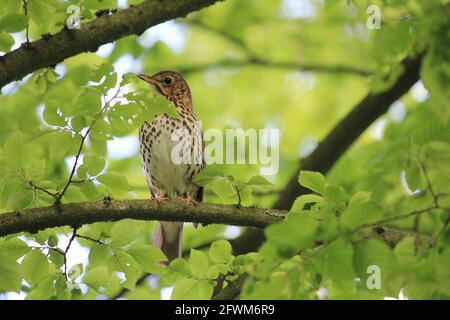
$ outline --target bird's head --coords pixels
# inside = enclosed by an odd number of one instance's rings
[[[191,93],[189,87],[187,83],[184,79],[181,74],[173,71],[162,71],[150,76],[143,74],[136,75],[141,79],[148,83],[158,92],[167,98],[175,102],[182,102],[185,104],[191,104]]]

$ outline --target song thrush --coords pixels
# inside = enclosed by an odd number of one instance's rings
[[[162,201],[167,198],[184,200],[187,204],[192,201],[202,201],[203,190],[193,182],[193,177],[204,167],[203,156],[203,141],[201,128],[193,109],[192,98],[189,86],[180,74],[172,71],[162,71],[151,76],[141,74],[137,76],[148,83],[158,92],[174,103],[178,112],[178,117],[171,117],[166,114],[159,115],[151,122],[146,122],[141,126],[139,134],[141,161],[150,192],[155,199]],[[170,261],[181,256],[181,242],[183,222],[158,222],[153,244],[162,250]]]

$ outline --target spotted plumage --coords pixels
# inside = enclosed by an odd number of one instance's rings
[[[173,199],[181,199],[201,201],[203,190],[192,181],[193,177],[200,172],[204,165],[203,156],[203,143],[201,126],[193,110],[192,99],[190,89],[181,75],[172,71],[162,71],[152,76],[138,75],[141,79],[147,82],[158,92],[174,103],[178,111],[179,117],[171,117],[166,114],[159,115],[151,122],[146,122],[140,127],[139,135],[141,160],[148,187],[153,197],[161,201],[166,198]],[[181,255],[181,239],[183,223],[173,222],[158,222],[157,229],[155,235],[154,244],[164,252],[170,261]]]

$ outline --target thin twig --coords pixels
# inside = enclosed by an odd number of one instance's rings
[[[44,250],[51,250],[55,251],[60,254],[64,256],[64,252],[60,249],[59,248],[55,248],[47,246],[30,246],[30,248]]]
[[[76,155],[75,156],[75,161],[71,170],[71,172],[68,180],[63,189],[59,194],[56,199],[55,203],[60,204],[62,198],[70,185],[73,181],[73,177],[75,173],[81,153],[86,139],[91,131],[93,127],[102,114],[109,104],[112,101],[116,98],[119,93],[121,89],[120,85],[113,97],[104,103],[103,107],[101,109],[93,120],[91,124],[86,131],[84,135],[81,135],[81,141]]]
[[[28,4],[28,0],[23,0],[23,7],[25,16],[29,15],[28,14],[28,10],[27,6]],[[28,45],[30,43],[29,36],[29,22],[27,22],[26,33],[26,44]]]
[[[427,188],[429,191],[433,199],[434,204],[436,208],[439,207],[438,201],[438,197],[434,191],[432,186],[431,181],[429,177],[427,169],[424,163],[418,158],[417,159],[418,161],[422,171],[426,180]]]
[[[78,227],[73,227],[73,231],[72,235],[69,240],[69,242],[64,252],[64,274],[66,281],[68,281],[67,268],[67,254],[76,236],[76,233],[78,229]]]
[[[90,237],[77,234],[76,233],[76,237],[88,240],[102,245],[106,245],[107,244],[101,241],[102,240],[92,238]]]
[[[59,196],[55,193],[51,192],[46,189],[36,185],[37,184],[34,184],[31,180],[27,182],[29,183],[29,185],[34,189],[39,190],[53,197],[57,198]]]
[[[434,238],[434,244],[436,244],[440,236],[442,235],[449,224],[450,222],[450,209],[446,209],[448,216],[446,220],[445,220],[443,225],[438,232]]]

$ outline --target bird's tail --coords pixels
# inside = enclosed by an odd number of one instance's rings
[[[154,239],[154,246],[160,249],[167,257],[169,262],[181,256],[181,244],[182,237],[183,223],[177,222],[158,222]]]

